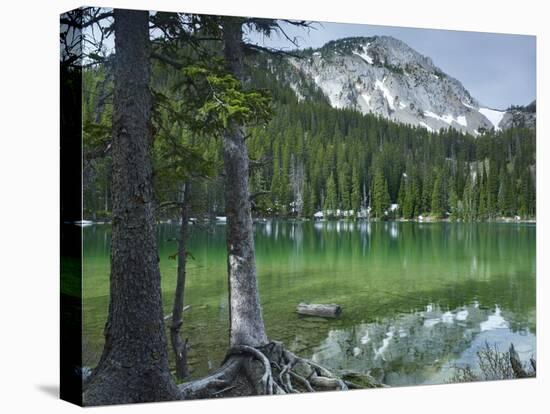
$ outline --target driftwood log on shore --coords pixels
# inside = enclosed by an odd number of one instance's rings
[[[334,304],[313,304],[301,303],[296,307],[296,312],[299,314],[313,316],[328,317],[333,318],[338,316],[341,314],[342,310],[341,306]]]

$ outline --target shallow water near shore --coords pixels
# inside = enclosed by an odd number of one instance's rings
[[[477,350],[487,342],[505,352],[512,341],[523,361],[536,355],[535,287],[536,229],[533,223],[470,223],[354,222],[298,222],[273,220],[255,223],[255,237],[259,285],[265,323],[270,338],[282,341],[293,351],[335,369],[349,369],[367,373],[392,386],[441,383],[452,377],[454,366],[475,365]],[[218,224],[206,228],[190,226],[188,275],[184,302],[192,307],[185,315],[183,330],[191,345],[189,360],[192,377],[200,377],[218,366],[224,357],[228,341],[228,316],[225,238],[225,226]],[[102,334],[108,307],[110,224],[88,226],[84,228],[83,339],[84,365],[94,366],[99,358],[103,344]],[[168,258],[177,251],[174,239],[178,230],[177,224],[159,224],[158,233],[165,315],[170,313],[175,285],[177,262]],[[332,319],[299,316],[294,312],[299,302],[338,303],[344,310],[340,318]]]

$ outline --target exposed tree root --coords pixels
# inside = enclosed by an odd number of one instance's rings
[[[223,396],[225,392],[224,389],[229,388],[236,377],[241,369],[242,362],[242,358],[231,358],[224,363],[217,371],[206,377],[190,382],[185,383],[179,386],[182,399],[188,399],[209,398]]]
[[[339,375],[312,361],[298,356],[284,348],[283,343],[273,341],[266,345],[258,348],[242,345],[230,348],[221,368],[214,373],[202,379],[181,385],[182,398],[186,399],[244,395],[266,395],[338,390],[343,390],[384,386],[375,381],[368,375],[347,372]]]

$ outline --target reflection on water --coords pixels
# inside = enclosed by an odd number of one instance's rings
[[[505,351],[512,341],[523,359],[535,355],[535,226],[522,224],[491,224],[368,222],[293,222],[268,220],[255,223],[255,239],[259,285],[264,318],[269,337],[283,341],[291,350],[337,369],[349,369],[366,372],[392,385],[440,383],[449,377],[453,365],[476,364],[476,350],[487,341]],[[228,320],[225,233],[226,226],[222,224],[207,228],[191,226],[189,248],[193,258],[189,261],[185,300],[193,308],[184,315],[183,331],[190,341],[189,360],[193,377],[199,377],[218,366],[223,359],[228,343]],[[103,344],[102,334],[108,307],[110,225],[95,225],[84,228],[83,334],[85,364],[92,366],[97,363]],[[159,252],[165,313],[170,313],[175,285],[177,262],[168,258],[176,252],[177,224],[158,225]],[[294,310],[299,302],[337,303],[343,307],[342,317],[332,320],[298,316]]]
[[[362,323],[347,329],[330,330],[328,336],[312,355],[314,361],[336,369],[353,370],[370,374],[388,385],[429,384],[446,382],[452,375],[454,367],[469,365],[475,368],[477,364],[476,351],[487,342],[505,351],[513,342],[522,360],[535,356],[535,336],[527,329],[514,333],[498,306],[493,309],[484,309],[475,303],[449,311],[442,310],[439,306],[432,304],[427,305],[425,311],[402,315],[375,323]]]

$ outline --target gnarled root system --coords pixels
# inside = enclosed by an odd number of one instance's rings
[[[229,349],[221,368],[207,377],[181,385],[180,390],[184,399],[247,395],[266,395],[365,388],[379,387],[383,386],[368,375],[352,372],[336,373],[310,360],[298,356],[284,348],[281,342],[273,341],[264,346],[256,348],[244,345],[235,346]]]

